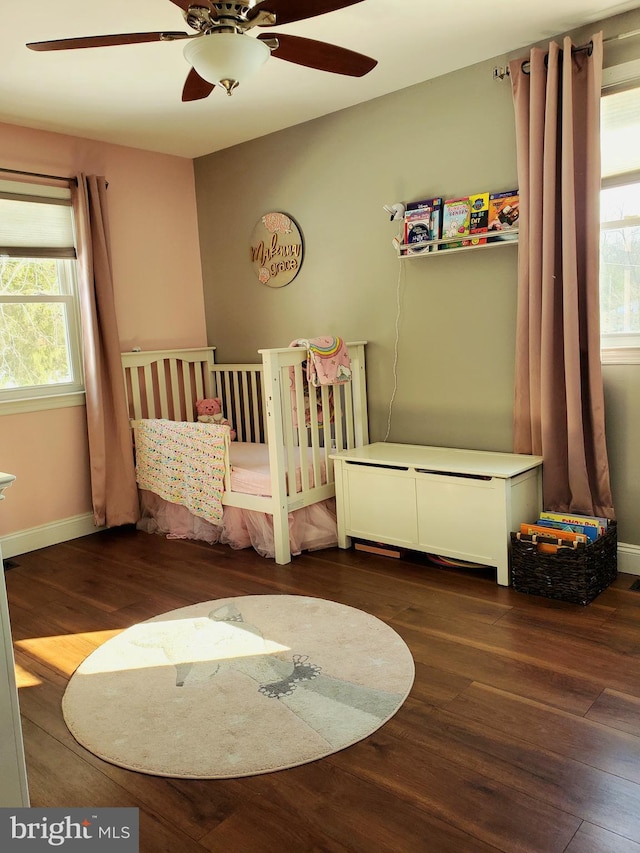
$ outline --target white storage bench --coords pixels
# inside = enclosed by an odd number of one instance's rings
[[[339,547],[349,548],[353,537],[496,567],[498,583],[505,586],[510,584],[509,562],[510,532],[518,529],[521,522],[535,522],[542,507],[542,457],[516,454],[380,442],[334,454]]]

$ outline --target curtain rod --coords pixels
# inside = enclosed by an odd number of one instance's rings
[[[73,183],[77,185],[77,178],[74,176],[62,176],[31,172],[29,171],[18,170],[0,167],[0,172],[10,174],[21,175],[27,177],[31,177],[62,181]]]
[[[603,40],[603,46],[613,42],[640,35],[640,29],[637,29],[609,37]],[[572,54],[578,53],[586,51],[590,56],[593,49],[593,42],[591,41],[583,45],[572,48]],[[528,74],[530,70],[530,64],[529,60],[525,60],[522,64],[522,71],[526,74]],[[548,58],[548,54],[545,55],[545,65]],[[501,76],[497,74],[493,76]]]
[[[630,31],[613,36],[607,38],[603,40],[603,44],[605,45],[615,41],[621,40],[632,37],[640,35],[640,29],[637,29]]]

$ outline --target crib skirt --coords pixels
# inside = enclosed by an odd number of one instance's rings
[[[190,513],[185,507],[168,502],[148,490],[139,490],[141,516],[136,528],[145,532],[163,534],[170,538],[194,539],[212,544],[219,543],[226,544],[235,549],[253,547],[261,556],[275,558],[272,515],[230,506],[225,506],[221,525],[215,525]],[[304,551],[337,546],[337,527],[334,497],[289,513],[289,535],[291,554],[297,555]]]

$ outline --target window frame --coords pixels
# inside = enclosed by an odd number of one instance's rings
[[[0,255],[35,262],[45,259],[53,260],[56,264],[60,292],[24,295],[0,293],[0,304],[46,304],[63,306],[62,317],[64,323],[71,376],[70,381],[39,385],[0,389],[0,416],[25,412],[85,405],[85,397],[82,346],[82,320],[79,300],[75,221],[73,203],[70,197],[64,205],[70,208],[71,227],[73,231],[73,246],[66,249],[42,249],[36,246],[0,247]],[[33,185],[25,181],[23,201],[34,201]],[[43,203],[61,204],[60,200],[47,201],[39,196],[36,201]],[[15,181],[16,185],[21,185],[21,181]]]
[[[622,333],[606,333],[600,330],[600,341],[601,361],[603,365],[611,364],[640,364],[640,332]],[[640,96],[640,61],[636,61],[604,70],[601,98],[631,89],[637,89]],[[601,176],[601,191],[612,188],[636,183],[640,184],[640,159],[639,168],[632,170]],[[640,216],[628,218],[619,224],[627,226],[640,226]],[[611,229],[615,227],[615,223],[604,223],[600,222],[600,236],[603,230],[603,225]]]

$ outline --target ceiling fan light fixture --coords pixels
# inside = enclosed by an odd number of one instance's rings
[[[258,71],[270,56],[270,48],[260,40],[240,33],[212,33],[189,41],[183,51],[185,58],[202,78],[210,83],[221,85],[230,95],[240,82]]]

